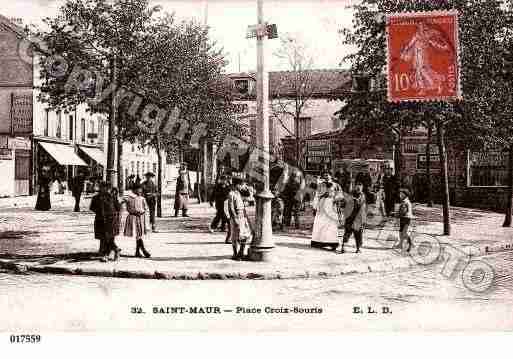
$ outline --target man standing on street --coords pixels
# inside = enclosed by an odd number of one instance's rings
[[[178,213],[181,209],[183,217],[189,217],[187,214],[188,207],[189,193],[192,192],[189,173],[187,169],[187,163],[182,163],[179,171],[179,175],[177,179],[175,194],[175,204],[174,202],[175,217],[178,217]]]
[[[77,176],[75,176],[72,180],[72,184],[71,188],[72,194],[75,200],[74,212],[80,212],[80,203],[81,197],[84,187],[85,179],[83,173],[79,172]]]
[[[146,179],[141,185],[145,199],[149,208],[150,220],[152,231],[156,233],[155,217],[156,201],[156,197],[158,194],[158,190],[156,185],[152,179],[156,176],[152,173],[148,171],[145,175]]]
[[[340,247],[340,253],[344,253],[344,244],[348,242],[349,238],[354,234],[356,246],[356,253],[360,253],[360,249],[363,243],[363,234],[366,221],[366,199],[363,190],[363,183],[356,181],[352,195],[346,196],[346,207],[345,205],[346,213],[344,214],[345,220],[345,231],[343,236],[343,240],[339,243]]]
[[[95,238],[100,241],[100,245],[99,254],[102,256],[101,261],[106,262],[112,254],[112,260],[116,261],[118,259],[120,250],[117,246],[114,239],[114,223],[115,205],[114,200],[108,189],[109,187],[107,183],[102,181],[99,185],[99,193],[92,198],[90,206],[90,210],[95,213],[94,228]]]
[[[390,217],[394,211],[395,203],[397,198],[397,194],[399,187],[398,182],[396,178],[392,173],[392,168],[386,166],[385,170],[385,174],[383,178],[383,187],[385,195],[385,212],[387,217]]]

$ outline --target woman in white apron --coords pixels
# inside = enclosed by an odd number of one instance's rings
[[[334,250],[339,246],[338,235],[338,227],[341,219],[337,210],[337,201],[343,199],[343,194],[341,191],[337,191],[335,184],[327,181],[324,193],[320,193],[317,205],[312,234],[311,246],[315,248],[329,248]]]

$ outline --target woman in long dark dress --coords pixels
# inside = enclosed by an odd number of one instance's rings
[[[51,180],[46,174],[42,174],[39,180],[39,187],[35,210],[46,211],[51,208],[50,195],[50,186]]]

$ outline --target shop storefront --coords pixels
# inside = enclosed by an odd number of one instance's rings
[[[61,192],[69,188],[69,184],[76,171],[76,166],[87,168],[87,163],[82,160],[75,152],[74,146],[67,144],[48,142],[36,140],[35,145],[34,163],[36,164],[35,175],[36,173],[35,181],[36,185],[43,170],[45,168],[53,183],[53,182],[57,181],[59,186],[59,191]]]
[[[106,162],[106,156],[104,152],[100,148],[96,147],[91,147],[82,145],[78,145],[78,153],[83,160],[88,164],[89,171],[88,175],[91,177],[100,178],[104,178],[104,174]]]

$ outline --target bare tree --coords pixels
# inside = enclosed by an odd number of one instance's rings
[[[281,45],[274,55],[286,63],[289,69],[287,72],[279,72],[271,75],[275,77],[272,82],[274,86],[271,90],[272,101],[271,102],[271,118],[276,121],[291,135],[295,137],[296,141],[296,152],[295,150],[296,165],[301,168],[300,154],[301,144],[301,140],[299,130],[299,123],[312,98],[318,91],[323,80],[321,71],[314,71],[313,68],[314,61],[309,48],[305,42],[297,36],[289,35],[281,37]],[[292,118],[294,126],[293,132],[284,122],[284,118]]]

